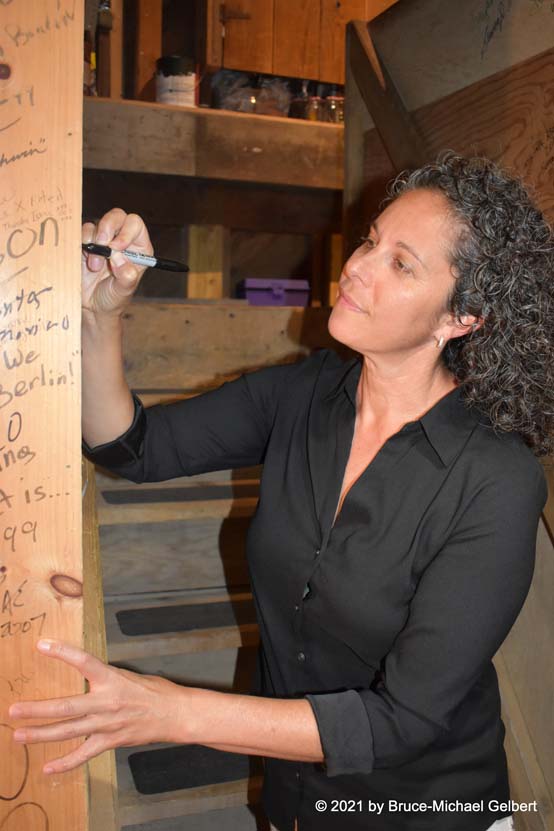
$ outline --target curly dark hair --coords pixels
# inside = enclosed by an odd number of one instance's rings
[[[485,319],[480,327],[463,336],[450,339],[442,351],[442,360],[461,386],[463,399],[488,416],[495,431],[517,431],[537,457],[554,453],[554,231],[534,204],[528,188],[519,177],[510,175],[489,159],[480,156],[464,157],[451,150],[442,150],[434,161],[415,170],[403,170],[389,183],[382,207],[408,191],[421,188],[442,192],[447,198],[452,216],[459,230],[450,252],[452,271],[456,284],[448,299],[447,308],[457,316],[474,315]]]

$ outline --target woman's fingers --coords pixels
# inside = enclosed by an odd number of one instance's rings
[[[9,717],[18,719],[37,718],[45,719],[62,718],[73,718],[102,711],[102,707],[95,701],[95,697],[91,693],[59,699],[19,702],[9,707]]]
[[[148,254],[152,254],[152,247],[146,227],[141,217],[134,213],[127,214],[118,207],[107,212],[99,221],[96,230],[95,241],[101,244],[108,245],[120,251],[132,245],[134,249]]]
[[[29,744],[54,741],[65,741],[80,738],[84,738],[94,733],[107,732],[117,729],[115,725],[111,729],[104,723],[105,719],[92,715],[85,718],[79,718],[48,725],[18,728],[15,732],[14,739],[18,742]]]
[[[63,773],[78,767],[111,747],[110,742],[101,734],[96,734],[85,740],[77,749],[66,755],[57,759],[49,761],[43,768],[44,772],[49,774],[58,773]]]

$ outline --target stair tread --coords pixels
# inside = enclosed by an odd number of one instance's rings
[[[134,753],[167,748],[167,745],[150,745],[141,747],[117,748],[116,753],[120,817],[122,825],[128,825],[222,808],[259,802],[263,777],[261,771],[247,778],[147,795],[139,793],[135,786],[128,760],[129,756]],[[252,757],[256,766],[261,762],[258,757]]]
[[[176,592],[114,600],[107,598],[105,604],[106,632],[108,647],[108,657],[111,662],[123,661],[155,654],[172,654],[257,645],[259,638],[258,627],[251,614],[245,614],[245,604],[253,603],[251,592],[229,592],[222,590],[200,591]],[[179,631],[169,631],[150,634],[128,635],[123,632],[117,616],[133,611],[137,612],[163,608],[178,613],[198,605],[199,623],[205,626]],[[235,606],[239,618],[243,617],[244,622],[226,625],[205,627],[210,604]]]
[[[97,495],[98,526],[153,523],[200,519],[248,517],[253,515],[258,502],[258,496],[213,498],[209,499],[191,500],[181,499],[177,501],[140,501],[140,489],[136,495],[138,500],[124,504],[111,504],[100,490]]]

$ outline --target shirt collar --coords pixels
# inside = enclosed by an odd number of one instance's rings
[[[483,414],[478,412],[475,407],[467,407],[462,394],[462,387],[458,386],[444,396],[419,419],[406,425],[421,425],[423,432],[445,467],[453,460],[469,436],[478,421],[487,419]],[[325,396],[325,399],[330,399],[344,392],[354,407],[356,406],[356,394],[362,366],[361,357],[355,357],[341,368],[340,376]]]

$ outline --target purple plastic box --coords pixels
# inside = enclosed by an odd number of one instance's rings
[[[236,291],[238,298],[247,298],[249,305],[278,306],[307,306],[309,298],[309,284],[308,280],[292,279],[246,278],[238,283]]]

